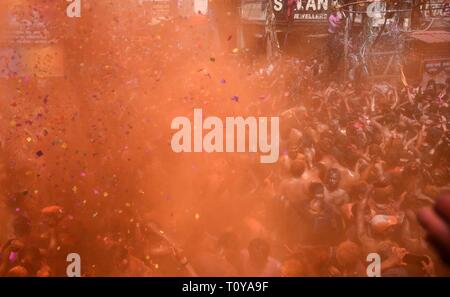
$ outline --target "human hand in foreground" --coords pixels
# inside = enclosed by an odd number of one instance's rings
[[[419,211],[418,215],[418,219],[427,232],[427,238],[430,242],[437,250],[444,261],[450,265],[450,195],[446,195],[437,199],[434,208],[426,208]]]

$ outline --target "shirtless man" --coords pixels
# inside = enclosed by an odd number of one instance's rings
[[[291,176],[282,181],[281,186],[281,191],[280,198],[286,207],[292,207],[299,210],[303,206],[305,202],[308,198],[307,191],[307,182],[301,177],[304,173],[305,169],[305,163],[299,160],[294,160],[291,164],[290,170]]]
[[[336,212],[340,213],[340,207],[349,202],[350,198],[346,191],[341,188],[340,185],[341,179],[341,175],[340,171],[336,168],[332,168],[328,170],[325,179],[325,202],[333,208]]]

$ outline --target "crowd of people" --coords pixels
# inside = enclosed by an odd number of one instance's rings
[[[448,127],[450,80],[440,84],[430,80],[424,87],[408,85],[402,82],[355,82],[328,72],[325,59],[314,57],[302,59],[282,56],[270,63],[252,53],[228,45],[226,50],[212,53],[206,38],[210,28],[193,25],[184,19],[172,20],[152,28],[152,36],[130,38],[127,43],[117,43],[116,38],[147,26],[144,18],[131,25],[124,23],[110,36],[94,31],[91,37],[74,37],[73,43],[81,42],[87,48],[82,61],[69,55],[83,71],[70,94],[86,96],[84,120],[101,119],[97,123],[69,130],[78,112],[64,114],[73,103],[54,93],[39,97],[39,103],[31,101],[34,125],[17,119],[8,135],[15,140],[23,129],[32,129],[45,120],[44,133],[38,137],[41,142],[51,132],[70,143],[52,139],[43,149],[28,152],[21,143],[13,147],[11,139],[2,140],[2,156],[9,147],[8,159],[0,163],[1,195],[5,205],[0,214],[6,239],[0,250],[0,276],[66,276],[68,254],[77,253],[81,256],[81,274],[85,276],[367,276],[368,254],[380,255],[382,276],[422,276],[449,275],[448,269],[430,247],[416,217],[418,209],[433,205],[437,196],[450,192],[449,135]],[[278,115],[280,119],[280,160],[274,165],[260,164],[255,154],[232,154],[224,156],[177,156],[162,145],[168,138],[169,117],[190,112],[199,105],[209,112],[260,115]],[[75,132],[83,128],[87,130],[86,147],[76,147],[86,140],[77,134],[71,142],[67,130]],[[27,166],[38,172],[32,180],[24,163],[31,159],[36,163]],[[231,43],[236,39],[233,34],[223,34],[222,28],[222,42]],[[34,104],[44,104],[43,115],[34,115]],[[19,79],[13,89],[27,90]],[[94,26],[87,21],[85,31]],[[38,95],[43,87],[36,85]],[[61,110],[52,108],[61,103]]]
[[[282,113],[284,142],[287,153],[281,165],[278,197],[285,219],[281,229],[298,232],[297,241],[307,245],[331,247],[335,249],[333,262],[312,267],[304,263],[305,256],[300,252],[302,259],[297,259],[304,272],[309,270],[324,269],[339,275],[366,275],[364,257],[373,252],[380,253],[382,260],[382,275],[434,275],[437,260],[428,248],[423,231],[418,224],[415,213],[421,208],[432,205],[442,191],[448,191],[449,182],[448,103],[449,81],[442,85],[430,80],[425,88],[369,84],[356,90],[350,82],[331,82],[328,87],[309,90],[306,99]]]

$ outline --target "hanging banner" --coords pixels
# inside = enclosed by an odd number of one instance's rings
[[[292,2],[288,0],[273,0],[273,8],[276,15],[277,20],[288,20],[288,11],[292,9],[292,16],[294,21],[327,21],[328,16],[331,11],[332,5],[339,2],[336,0],[300,0]],[[293,5],[290,8],[289,5]]]
[[[425,60],[424,63],[424,71],[430,75],[436,75],[444,71],[448,74],[450,74],[450,59],[434,59],[430,60]]]
[[[450,4],[448,1],[440,0],[429,0],[424,4],[422,10],[426,18],[445,17],[446,17],[450,16]]]

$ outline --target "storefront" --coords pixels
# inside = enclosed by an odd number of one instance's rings
[[[257,0],[241,0],[240,7],[240,40],[239,47],[251,48],[258,52],[261,48],[266,48],[267,55],[270,56],[273,49],[278,47],[293,54],[303,54],[300,52],[304,50],[311,51],[316,51],[323,47],[327,31],[328,21],[328,17],[334,4],[343,2],[335,0],[304,0],[300,1],[278,0],[271,1]],[[303,46],[306,42],[308,45],[308,50]],[[270,32],[270,38],[268,38],[268,32]],[[275,17],[267,17],[271,15]]]
[[[423,31],[423,32],[410,33],[411,41],[411,52],[415,54],[411,56],[409,64],[409,76],[411,79],[424,85],[431,79],[435,80],[438,83],[444,83],[446,79],[450,76],[450,32],[446,31]]]

